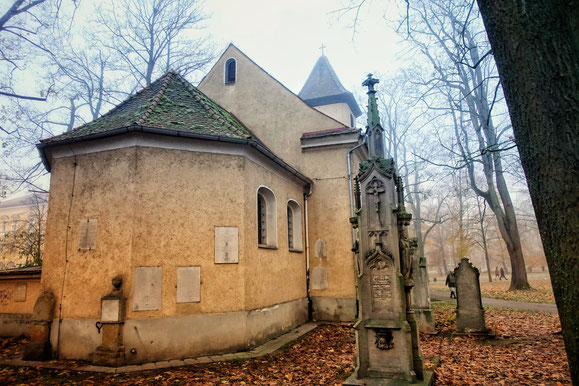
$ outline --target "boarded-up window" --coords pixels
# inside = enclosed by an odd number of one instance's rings
[[[81,220],[79,228],[79,250],[92,250],[96,249],[97,223],[97,219],[89,219],[85,220]]]

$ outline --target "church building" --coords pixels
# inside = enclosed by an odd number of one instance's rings
[[[349,220],[353,215],[352,176],[368,153],[355,123],[361,112],[352,94],[343,87],[325,55],[319,58],[299,95],[292,92],[231,44],[196,88],[176,73],[169,72],[98,119],[63,134],[43,140],[38,147],[51,179],[41,287],[55,300],[49,331],[52,352],[59,358],[92,360],[103,364],[102,355],[114,355],[113,363],[139,363],[247,350],[309,320],[354,321],[356,301],[352,229]]]

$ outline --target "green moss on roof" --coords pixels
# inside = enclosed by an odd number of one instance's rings
[[[251,135],[245,126],[227,111],[209,98],[175,72],[168,72],[150,85],[133,95],[101,117],[68,132],[44,140],[41,142],[55,142],[104,134],[125,128],[146,127],[242,139],[250,139]]]

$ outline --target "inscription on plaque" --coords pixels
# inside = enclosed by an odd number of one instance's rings
[[[319,266],[312,269],[311,274],[311,288],[314,290],[324,290],[328,288],[328,275],[327,270],[323,267]]]
[[[97,223],[97,219],[89,219],[85,220],[81,220],[79,228],[79,237],[78,250],[92,250],[96,249]]]
[[[393,311],[393,268],[391,260],[387,257],[377,257],[369,262],[370,276],[370,282],[373,312],[389,312]]]
[[[372,276],[373,296],[376,299],[392,299],[392,284],[390,275],[378,274],[374,273]]]
[[[238,227],[215,227],[215,264],[234,264],[238,263]]]

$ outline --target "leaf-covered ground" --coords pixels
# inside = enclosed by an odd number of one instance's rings
[[[422,335],[422,353],[427,359],[438,355],[441,360],[436,370],[435,384],[473,384],[546,385],[571,384],[563,345],[558,317],[551,314],[492,309],[487,310],[487,325],[496,328],[497,338],[486,340],[451,336],[454,329],[454,305],[449,302],[434,302],[438,335]],[[172,385],[189,384],[237,384],[281,385],[340,384],[352,372],[355,348],[354,331],[350,325],[328,324],[321,326],[293,345],[273,355],[254,360],[195,366],[128,374],[104,374],[84,373],[67,370],[55,370],[0,366],[0,384],[119,384],[123,385],[142,384]],[[15,340],[0,340],[0,357],[8,357],[17,353]]]
[[[527,302],[551,303],[555,303],[554,297],[550,281],[549,279],[537,279],[533,280],[528,280],[532,288],[531,290],[518,291],[509,291],[510,281],[497,281],[491,282],[481,281],[481,293],[482,297]],[[443,280],[440,279],[436,282],[431,282],[429,286],[430,290],[444,291],[448,291],[448,289],[445,285]]]

